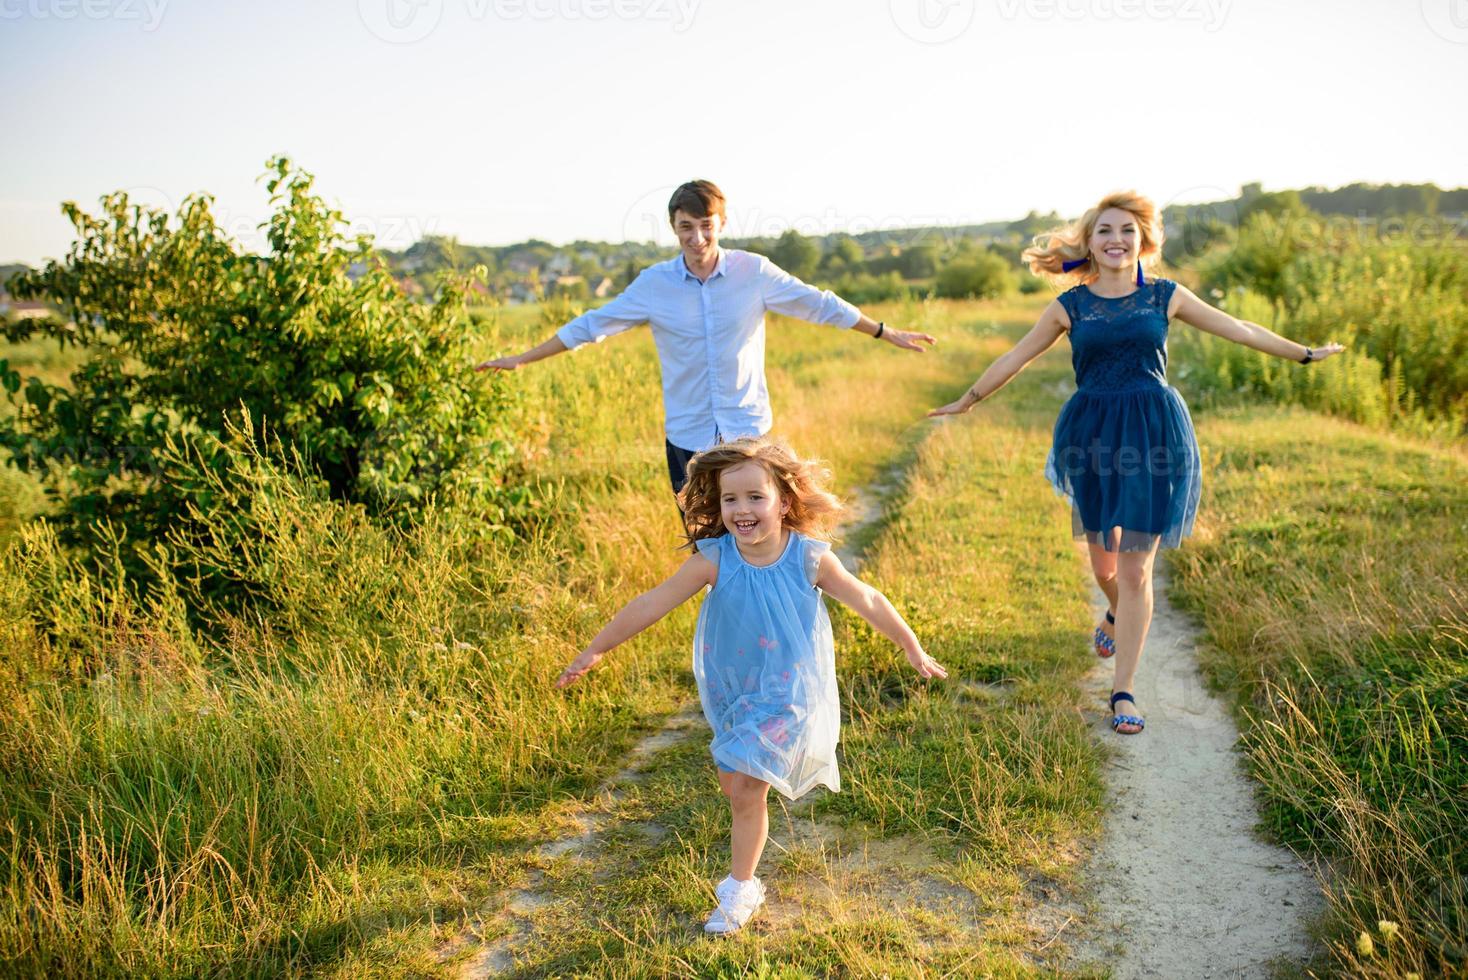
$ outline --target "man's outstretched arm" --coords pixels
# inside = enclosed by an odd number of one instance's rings
[[[476,365],[475,371],[494,370],[513,370],[523,365],[544,359],[589,343],[595,343],[647,321],[649,315],[644,299],[647,288],[644,275],[639,275],[624,292],[600,308],[588,311],[560,328],[555,335],[533,348],[522,353],[489,360]]]
[[[935,338],[925,333],[884,327],[829,290],[822,290],[807,284],[765,259],[761,270],[764,302],[767,309],[814,323],[831,325],[846,329],[853,329],[870,336],[876,336],[900,348],[919,351],[924,350],[923,343],[934,344]]]
[[[872,336],[878,336],[880,330],[880,338],[904,349],[920,351],[926,350],[921,344],[933,345],[937,340],[931,335],[916,331],[906,331],[883,325],[864,314],[860,314],[860,319],[851,329]]]

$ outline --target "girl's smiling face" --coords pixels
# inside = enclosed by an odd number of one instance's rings
[[[1129,212],[1119,208],[1109,208],[1098,215],[1088,243],[1091,255],[1098,266],[1121,270],[1129,269],[1138,261],[1141,247],[1141,234],[1137,218]]]
[[[724,469],[719,475],[719,482],[722,523],[742,548],[757,547],[771,540],[780,541],[784,515],[789,511],[789,504],[780,495],[771,475],[761,463],[751,460]]]

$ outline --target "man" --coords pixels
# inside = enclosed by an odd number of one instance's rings
[[[764,371],[765,315],[767,310],[876,337],[903,349],[921,351],[936,341],[928,334],[888,328],[830,292],[807,285],[755,253],[720,248],[717,241],[726,224],[725,198],[713,182],[697,180],[679,186],[668,203],[669,219],[680,243],[680,255],[645,269],[618,298],[567,323],[551,338],[525,353],[483,362],[475,370],[510,370],[606,338],[644,322],[650,324],[661,364],[664,401],[667,463],[674,494],[682,490],[690,457],[723,441],[769,432],[772,417]]]

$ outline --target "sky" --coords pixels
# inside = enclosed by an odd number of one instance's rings
[[[1109,190],[1135,187],[1165,205],[1234,197],[1245,181],[1274,189],[1364,181],[1468,186],[1468,132],[1460,113],[1468,70],[1468,0],[483,0],[0,0],[0,134],[0,263],[64,257],[74,235],[59,206],[68,199],[91,211],[109,190],[173,211],[189,192],[212,193],[217,221],[253,250],[270,204],[261,176],[271,155],[286,154],[316,177],[316,190],[384,247],[402,248],[426,234],[457,235],[463,242],[672,240],[663,220],[671,188],[695,176],[717,181],[730,201],[730,234],[819,233],[1016,218],[1031,210],[1077,214]]]

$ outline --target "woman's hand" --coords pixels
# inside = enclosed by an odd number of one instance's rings
[[[475,366],[474,371],[481,372],[486,370],[505,371],[513,371],[522,365],[518,356],[506,356],[496,359],[485,361]]]
[[[967,413],[976,402],[971,397],[971,392],[965,392],[965,394],[957,400],[948,404],[929,411],[927,417],[932,418]]]
[[[574,683],[592,669],[605,655],[604,653],[594,653],[589,649],[584,651],[560,674],[555,682],[556,688],[564,688]]]
[[[948,675],[944,667],[918,647],[907,652],[907,660],[922,677],[946,679]]]

